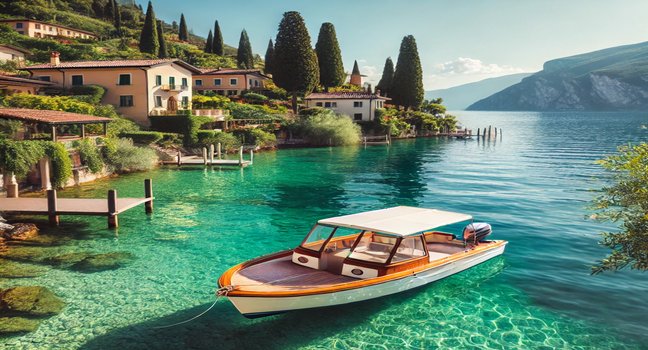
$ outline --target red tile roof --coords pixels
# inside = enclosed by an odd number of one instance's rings
[[[7,84],[16,83],[24,83],[37,85],[44,86],[49,86],[54,85],[54,83],[35,79],[25,78],[0,74],[0,85],[2,84],[9,83]]]
[[[256,74],[268,78],[270,78],[262,73],[260,69],[242,69],[228,68],[212,69],[206,68],[208,69],[200,69],[202,75],[223,75],[246,74]]]
[[[0,118],[35,122],[47,124],[90,124],[110,122],[110,118],[99,117],[74,113],[60,111],[46,110],[23,109],[19,108],[0,108]]]
[[[31,55],[32,54],[31,51],[28,50],[23,48],[12,45],[6,44],[0,44],[0,47],[3,47],[15,50],[23,53],[27,55]]]
[[[172,63],[178,64],[188,69],[194,73],[200,73],[199,69],[179,59],[142,59],[138,60],[109,60],[87,61],[78,61],[62,62],[58,65],[53,65],[49,63],[34,65],[22,68],[26,70],[49,69],[83,68],[111,68],[134,67],[150,67],[163,64]]]
[[[305,97],[305,99],[366,99],[376,99],[391,100],[389,98],[375,94],[360,91],[358,92],[339,92],[317,93],[312,93]]]

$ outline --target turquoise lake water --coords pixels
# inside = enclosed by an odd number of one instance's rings
[[[119,196],[141,196],[145,177],[153,178],[156,199],[154,215],[146,217],[141,207],[122,214],[118,232],[107,230],[104,218],[63,217],[64,244],[43,249],[50,255],[82,251],[102,252],[127,251],[138,257],[131,265],[120,269],[89,274],[47,267],[43,276],[17,280],[0,279],[0,289],[16,285],[45,285],[68,303],[62,313],[43,322],[37,332],[0,340],[1,349],[176,349],[319,349],[540,348],[648,348],[648,274],[629,271],[590,276],[590,266],[607,253],[597,243],[600,231],[614,227],[589,220],[587,206],[603,174],[594,161],[626,142],[648,141],[648,131],[640,127],[648,122],[648,115],[627,113],[495,113],[457,112],[461,121],[471,129],[492,125],[503,129],[503,139],[489,142],[436,139],[407,140],[384,146],[284,150],[257,154],[252,168],[229,170],[163,168],[150,173],[124,176],[65,191],[61,196],[104,196],[108,188],[117,188]],[[467,271],[416,290],[376,300],[313,311],[302,311],[254,320],[244,319],[227,300],[220,300],[208,314],[190,323],[166,329],[152,328],[185,320],[205,310],[213,301],[217,278],[229,267],[252,257],[297,246],[312,224],[320,218],[396,205],[411,205],[467,212],[493,225],[493,238],[509,240],[505,255]]]

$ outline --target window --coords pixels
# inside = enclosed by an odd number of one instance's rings
[[[331,107],[336,108],[337,108],[337,102],[331,102]]]
[[[23,23],[16,23],[15,27],[18,28],[23,28]]]
[[[71,33],[68,29],[67,34],[67,35],[71,35]]]
[[[319,251],[327,239],[330,237],[334,230],[334,227],[324,226],[320,225],[316,225],[311,231],[304,241],[302,242],[301,247],[311,250],[315,251]]]
[[[254,81],[254,86],[257,87],[261,86],[259,85],[259,81],[257,80]]]
[[[83,76],[81,75],[72,75],[71,78],[71,82],[72,86],[79,86],[83,85]]]
[[[197,86],[201,86],[203,85],[203,81],[200,79],[196,79],[195,81],[195,85]]]
[[[221,81],[223,81],[219,78],[215,79],[214,80],[214,84],[215,86],[219,86],[221,85]]]
[[[121,96],[120,97],[120,107],[132,107],[133,105],[133,96],[131,95],[123,95]]]
[[[183,96],[182,99],[182,107],[184,108],[188,108],[189,106],[189,97],[187,96]]]
[[[396,251],[393,257],[391,262],[396,262],[408,260],[425,256],[425,250],[423,245],[422,236],[412,236],[410,237],[405,237],[401,242]]]
[[[49,76],[40,76],[36,78],[39,80],[49,82],[51,81],[51,77]]]
[[[322,107],[323,105],[323,103],[321,102],[317,102],[316,105],[318,107]]]
[[[249,86],[252,86],[253,84],[253,83],[252,79],[249,79]]]
[[[119,76],[118,85],[131,85],[131,75],[129,74],[120,74]]]
[[[355,113],[354,116],[354,120],[357,121],[362,121],[363,119],[363,114],[361,113]]]
[[[354,107],[357,108],[361,108],[363,106],[363,102],[361,101],[354,101]]]
[[[41,25],[39,24],[35,24],[35,29],[41,29]]]
[[[365,232],[360,239],[360,240],[349,256],[349,258],[364,261],[380,263],[386,263],[388,260],[397,240],[397,237],[388,236],[370,232]]]
[[[187,78],[182,78],[182,86],[184,87],[188,86],[188,82]]]
[[[234,78],[230,79],[230,85],[233,85],[234,86],[238,84],[238,80],[237,78]]]
[[[160,96],[155,96],[155,107],[162,107],[162,97]]]
[[[49,29],[50,32],[53,32],[53,30],[54,32],[53,27],[50,26]]]
[[[169,77],[169,85],[174,86],[175,84],[175,77]]]
[[[162,76],[160,75],[156,75],[155,78],[156,84],[155,82],[156,86],[158,86],[162,85]]]

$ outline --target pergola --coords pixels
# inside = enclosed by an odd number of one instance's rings
[[[112,120],[109,118],[66,112],[50,110],[42,110],[15,108],[0,108],[0,119],[8,119],[21,121],[24,125],[30,123],[45,126],[51,134],[51,141],[57,141],[61,138],[57,134],[57,127],[66,125],[71,126],[80,126],[80,135],[74,137],[87,138],[86,125],[95,124],[102,124],[103,128],[102,136],[106,136],[107,132],[107,124]]]

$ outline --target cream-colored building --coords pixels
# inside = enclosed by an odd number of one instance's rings
[[[59,24],[55,24],[29,19],[0,19],[0,24],[4,24],[15,30],[20,34],[35,38],[48,38],[59,37],[72,38],[93,39],[97,39],[97,35],[91,32],[65,26]]]
[[[4,62],[7,61],[14,60],[12,61],[24,62],[25,56],[31,54],[31,52],[25,49],[20,48],[12,45],[0,44],[0,61]]]
[[[304,99],[306,106],[310,108],[315,107],[330,109],[337,113],[350,116],[353,120],[358,122],[371,121],[375,119],[375,113],[377,109],[384,108],[384,103],[390,99],[386,97],[366,92],[331,92],[329,93],[313,93],[309,95]]]
[[[197,68],[181,60],[177,59],[125,60],[60,62],[58,53],[52,53],[51,63],[31,66],[23,68],[31,73],[33,78],[52,82],[59,86],[67,88],[86,85],[96,85],[104,87],[106,91],[101,103],[114,105],[118,112],[142,125],[148,125],[148,115],[174,115],[191,108],[192,91],[190,86],[192,74],[200,72]]]
[[[35,94],[39,93],[40,89],[53,85],[52,83],[34,79],[31,79],[14,76],[11,76],[0,74],[0,96],[14,94],[18,93]]]
[[[212,69],[202,70],[200,73],[193,76],[193,87],[194,91],[212,91],[221,95],[228,96],[239,96],[243,91],[250,90],[260,90],[264,88],[266,83],[270,78],[257,69],[232,69],[222,68],[224,69],[210,70]]]

